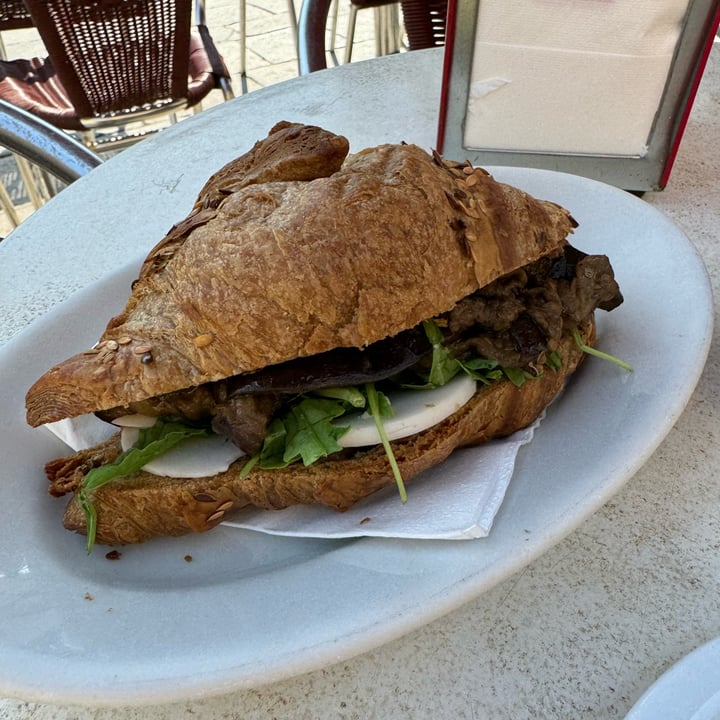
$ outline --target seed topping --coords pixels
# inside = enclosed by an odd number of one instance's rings
[[[208,493],[201,493],[194,494],[194,499],[198,502],[215,502],[216,498],[212,495]]]
[[[225,514],[225,510],[218,510],[205,519],[208,524],[218,522],[223,518]]]
[[[206,347],[212,343],[214,339],[214,335],[210,333],[205,333],[195,337],[193,340],[194,345],[198,348],[202,348]]]

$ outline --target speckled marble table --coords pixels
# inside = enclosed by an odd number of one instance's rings
[[[0,719],[155,720],[186,717],[219,718],[450,718],[457,720],[487,718],[622,718],[653,680],[685,654],[720,633],[720,360],[716,336],[705,370],[687,409],[652,457],[615,497],[555,547],[481,596],[424,627],[355,658],[280,682],[218,696],[161,706],[107,708],[47,705],[10,698],[0,700]],[[76,290],[112,270],[120,260],[150,248],[188,208],[201,184],[211,172],[267,132],[268,118],[320,122],[331,113],[335,131],[352,135],[364,124],[363,144],[403,139],[396,120],[396,97],[377,98],[375,106],[358,108],[350,103],[359,83],[377,83],[377,75],[355,68],[353,80],[314,91],[305,79],[270,87],[237,102],[222,123],[215,108],[127,151],[107,165],[74,185],[0,244],[0,343],[8,340],[25,325]],[[702,254],[717,296],[720,279],[719,230],[720,198],[720,49],[715,45],[668,188],[644,197],[683,229]],[[413,126],[413,141],[433,145],[441,55],[433,51],[422,54],[424,91],[421,98],[410,93],[401,110]],[[409,84],[419,61],[404,56],[395,66],[395,82]],[[108,214],[125,226],[120,234],[101,212],[78,216],[93,203],[124,208]],[[113,238],[121,234],[131,245],[116,247]],[[362,117],[386,118],[369,126]],[[177,158],[177,143],[186,150]]]

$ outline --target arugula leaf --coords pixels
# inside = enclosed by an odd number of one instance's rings
[[[387,414],[387,409],[390,405],[389,401],[383,393],[377,391],[373,383],[368,383],[364,386],[368,401],[368,412],[373,418],[384,449],[392,470],[400,496],[401,502],[407,503],[407,494],[401,472],[399,468],[382,420],[383,414]]]
[[[285,425],[287,436],[284,460],[288,463],[301,458],[305,466],[310,465],[320,458],[342,449],[336,442],[348,429],[334,426],[330,421],[344,414],[345,410],[343,404],[333,400],[308,397],[293,407],[285,418]]]
[[[422,323],[426,334],[432,346],[432,363],[430,372],[428,378],[428,384],[432,387],[440,387],[446,384],[461,370],[461,366],[459,362],[453,355],[451,350],[444,345],[444,337],[441,330],[433,320],[427,320]]]
[[[618,358],[586,344],[583,340],[577,328],[576,328],[571,332],[578,348],[587,354],[609,361],[630,372],[634,371],[633,367],[628,363]]]
[[[85,516],[87,531],[87,549],[89,554],[94,547],[97,528],[97,513],[91,497],[94,491],[117,478],[130,475],[138,471],[149,462],[164,454],[184,440],[195,437],[207,436],[211,431],[205,427],[189,426],[182,423],[159,419],[154,425],[140,430],[138,439],[134,446],[121,453],[113,463],[94,468],[86,475],[76,493],[77,500]]]
[[[346,413],[348,407],[343,401],[313,396],[305,396],[298,402],[290,406],[284,414],[276,417],[270,424],[263,446],[258,456],[251,458],[241,471],[241,477],[245,477],[256,464],[263,469],[276,469],[283,468],[294,462],[301,460],[306,467],[319,459],[342,449],[337,441],[349,428],[335,426],[331,421]]]
[[[283,459],[286,442],[287,432],[284,421],[279,418],[275,418],[271,422],[268,428],[260,454],[255,457],[255,463],[252,458],[242,470],[241,477],[246,476],[250,469],[247,465],[259,463],[262,468],[269,469],[284,468],[287,464]]]
[[[342,449],[338,442],[339,438],[348,431],[349,427],[336,426],[331,421],[356,409],[356,404],[347,402],[349,397],[355,397],[357,392],[362,398],[362,405],[373,418],[387,456],[403,503],[408,500],[402,477],[387,436],[382,418],[392,417],[394,413],[391,403],[385,394],[377,390],[373,383],[367,383],[362,390],[352,387],[341,389],[349,392],[332,393],[341,400],[320,397],[316,397],[319,393],[304,397],[284,414],[275,418],[270,424],[262,449],[244,465],[240,473],[241,478],[246,477],[256,465],[264,469],[279,469],[301,460],[306,467],[319,459]]]
[[[556,371],[562,369],[563,362],[561,354],[557,351],[553,351],[546,352],[545,360],[545,364],[551,369]]]
[[[459,362],[462,368],[471,378],[484,384],[489,385],[502,378],[504,373],[498,362],[494,360],[479,357]]]
[[[394,417],[395,413],[390,400],[385,393],[376,390],[374,394],[377,400],[377,407],[375,411],[378,416],[382,418],[389,417],[389,418]],[[366,387],[366,396],[367,394],[367,385]],[[372,388],[375,388],[374,383]]]
[[[502,370],[505,375],[516,387],[520,387],[524,384],[526,380],[538,377],[533,375],[521,368],[502,368]]]
[[[366,407],[366,399],[362,392],[356,387],[350,385],[345,387],[325,388],[313,390],[313,394],[318,396],[340,400],[355,408],[360,409]]]
[[[489,385],[505,376],[514,384],[519,387],[527,380],[535,377],[522,368],[504,368],[495,360],[479,357],[462,360],[455,358],[451,349],[444,345],[444,337],[441,330],[433,320],[423,321],[423,327],[432,346],[432,364],[430,372],[425,378],[427,383],[415,385],[404,383],[403,387],[416,390],[431,389],[445,385],[460,371],[466,372],[471,378],[484,384]],[[553,361],[560,359],[556,352]]]

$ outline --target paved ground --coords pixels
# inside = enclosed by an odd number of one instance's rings
[[[246,65],[249,91],[297,76],[297,62],[295,42],[290,19],[289,0],[259,0],[246,2],[247,54]],[[240,0],[206,0],[207,23],[211,33],[231,73],[234,92],[241,95],[240,66]],[[9,191],[22,220],[34,210],[28,199],[12,157],[0,157],[0,180]],[[8,58],[32,57],[44,54],[43,46],[34,30],[18,30],[2,33]],[[353,61],[371,57],[375,54],[374,10],[363,10],[358,15],[353,52]],[[339,57],[343,57],[346,40],[349,0],[338,0],[338,31],[336,43]],[[0,210],[0,238],[5,236],[13,227],[5,213]],[[223,101],[219,91],[214,91],[204,103],[204,108]],[[296,11],[299,11],[301,0],[295,0]]]

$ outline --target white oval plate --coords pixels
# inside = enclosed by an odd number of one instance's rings
[[[627,715],[625,720],[716,720],[720,720],[720,638],[715,638],[690,653],[671,667],[645,692]]]
[[[495,168],[496,177],[569,207],[580,224],[573,242],[582,250],[609,254],[625,296],[625,305],[598,320],[603,349],[630,362],[636,370],[630,375],[603,361],[586,362],[559,402],[552,406],[531,444],[520,450],[516,471],[489,538],[471,541],[423,541],[372,539],[334,541],[276,537],[223,527],[205,535],[170,539],[122,549],[121,560],[110,562],[101,551],[87,557],[83,539],[60,528],[64,501],[48,498],[42,464],[65,450],[48,432],[25,426],[23,400],[27,387],[54,362],[94,343],[109,317],[123,306],[137,263],[74,295],[0,349],[0,453],[3,459],[0,513],[0,694],[47,702],[110,705],[165,702],[265,683],[321,667],[383,644],[463,604],[521,568],[563,538],[606,501],[642,466],[681,414],[700,375],[708,351],[712,328],[711,290],[702,262],[682,232],[650,205],[615,188],[578,177],[539,170]],[[441,466],[429,478],[443,476]]]

